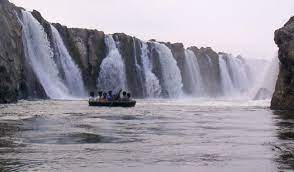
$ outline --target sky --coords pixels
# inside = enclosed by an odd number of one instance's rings
[[[151,39],[155,39],[159,41],[180,42],[184,43],[185,47],[193,46],[202,47],[210,47],[219,52],[225,52],[250,58],[265,58],[269,59],[275,57],[278,49],[274,42],[274,31],[284,25],[294,13],[294,0],[9,0],[12,2],[29,10],[35,9],[41,12],[44,18],[53,23],[57,22],[67,26],[72,27],[95,29],[109,33],[122,32],[146,41]]]

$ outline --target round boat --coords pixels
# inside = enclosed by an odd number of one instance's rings
[[[107,107],[135,107],[136,103],[136,101],[115,101],[101,102],[93,101],[89,101],[89,106]]]

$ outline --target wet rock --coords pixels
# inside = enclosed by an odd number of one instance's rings
[[[189,47],[188,49],[192,50],[196,56],[197,59],[199,64],[201,75],[202,76],[206,91],[205,92],[211,94],[207,96],[215,97],[219,95],[222,91],[221,92],[222,87],[220,86],[221,80],[219,64],[219,56],[213,49],[209,47],[205,48]]]
[[[92,30],[75,28],[68,28],[59,24],[52,24],[57,28],[70,54],[73,58],[75,62],[81,70],[85,85],[90,90],[96,90],[97,88],[96,82],[100,71],[100,66],[103,60],[106,56],[107,52],[104,40],[105,36],[104,32],[96,30]]]
[[[22,31],[16,15],[21,14],[20,9],[11,4],[6,0],[0,0],[0,27],[1,31],[0,40],[0,77],[1,81],[0,86],[0,103],[6,103],[13,102],[20,98],[26,99],[31,98],[47,98],[45,91],[24,56],[24,49],[22,45]],[[70,54],[81,71],[86,88],[90,91],[97,91],[97,81],[100,70],[100,66],[103,60],[107,55],[108,51],[104,41],[105,35],[103,31],[74,28],[69,28],[60,24],[52,24],[59,32]],[[123,33],[112,34],[126,66],[127,80],[127,84],[129,91],[133,93],[133,96],[142,98],[146,96],[145,78],[143,68],[141,46],[142,42],[138,39]],[[206,91],[211,97],[215,97],[222,92],[220,82],[219,55],[211,48],[205,48],[189,47],[194,52],[198,60]],[[182,43],[162,43],[169,47],[176,61],[181,73],[183,84],[183,88],[186,93],[192,93],[188,86],[189,82],[187,67],[185,63],[185,49]],[[155,50],[154,45],[155,39],[148,42],[149,57],[153,67],[152,71],[159,80],[159,84],[163,86],[163,80],[159,54]],[[289,56],[289,62],[283,58],[279,58],[284,62],[285,70],[281,72],[286,83],[290,82],[292,77],[290,67],[294,58],[293,51],[286,53],[281,52],[281,56]],[[32,14],[40,23],[43,27],[47,35],[49,41],[54,50],[50,23],[44,19],[40,13],[34,10]],[[282,49],[288,49],[284,42],[291,41],[293,37],[292,32],[286,31],[277,32],[276,40],[277,44],[281,45]],[[162,96],[168,97],[167,90],[162,90]],[[292,90],[287,87],[287,94],[291,95]],[[288,27],[292,24],[293,19],[287,23]],[[60,70],[60,76],[63,77],[63,72]],[[60,57],[54,56],[56,61]],[[280,84],[277,88],[285,86]],[[278,102],[276,98],[273,102]],[[292,46],[293,42],[288,44]]]
[[[294,110],[294,17],[292,17],[282,28],[277,30],[275,33],[275,41],[279,48],[279,52],[278,54],[280,62],[281,62],[280,71],[277,82],[275,92],[273,96],[271,104],[271,108],[276,110],[280,109],[289,110]]]
[[[173,55],[177,62],[177,64],[181,72],[182,79],[183,83],[183,88],[184,92],[189,93],[191,93],[190,89],[189,91],[189,86],[190,78],[188,78],[188,68],[185,63],[185,49],[183,44],[181,43],[166,43],[166,44],[171,50]]]
[[[144,83],[144,78],[141,76],[144,76],[141,55],[141,47],[140,43],[138,39],[130,36],[123,33],[115,33],[113,36],[114,40],[117,42],[120,53],[125,63],[127,76],[127,84],[129,89],[135,97],[139,97],[143,98],[144,96],[144,88],[145,90]]]
[[[158,79],[159,81],[159,83],[162,87],[163,83],[163,79],[161,66],[159,58],[159,53],[156,51],[154,43],[152,43],[156,40],[152,40],[152,42],[148,42],[149,55],[150,57],[153,68],[152,71]],[[168,93],[163,89],[161,94],[163,94],[160,96],[167,97],[168,97]]]
[[[17,18],[16,13],[17,8],[6,0],[0,0],[0,32],[1,30],[0,39],[0,103],[7,103],[16,102],[18,98],[19,92],[19,82],[21,79],[22,69],[23,49],[21,35],[22,35],[21,26],[18,22]]]
[[[106,51],[104,39],[105,35],[102,31],[86,29],[74,28],[69,28],[60,24],[56,23],[52,24],[59,32],[71,56],[74,60],[81,70],[85,85],[89,91],[98,89],[96,83],[100,69],[100,65],[105,57],[106,55]],[[49,22],[45,20],[39,12],[34,10],[32,14],[40,23],[43,26],[52,47],[53,47],[53,41],[51,27]]]

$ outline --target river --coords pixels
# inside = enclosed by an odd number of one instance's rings
[[[124,172],[135,171],[229,171],[284,171],[294,169],[294,116],[291,112],[279,111],[270,111],[269,106],[270,101],[216,101],[191,99],[179,100],[151,99],[147,100],[139,100],[136,108],[107,108],[89,107],[86,101],[21,101],[17,104],[5,105],[0,105],[0,171],[120,171]]]

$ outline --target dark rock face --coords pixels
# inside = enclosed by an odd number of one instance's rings
[[[68,28],[59,24],[53,24],[57,29],[61,35],[66,46],[70,54],[78,65],[81,70],[85,85],[89,90],[96,90],[97,88],[96,82],[97,80],[100,69],[100,66],[103,60],[106,56],[107,51],[105,45],[104,39],[105,35],[104,32],[99,31],[95,30],[80,29],[76,28]]]
[[[278,54],[280,62],[281,62],[280,71],[278,78],[274,95],[271,104],[271,108],[276,110],[280,109],[284,110],[294,110],[294,17],[292,17],[284,26],[284,27],[280,29],[275,32],[275,41],[279,48],[279,52]]]
[[[0,0],[0,81],[0,103],[5,103],[14,102],[20,98],[47,98],[45,91],[25,57],[25,51],[22,38],[22,28],[20,23],[17,18],[17,14],[21,19],[21,13],[19,8],[14,6],[6,0]],[[58,30],[69,53],[75,62],[81,70],[84,84],[89,91],[97,91],[97,80],[99,76],[100,66],[109,51],[105,42],[105,35],[103,31],[74,28],[68,28],[60,24],[52,24],[45,20],[38,11],[33,11],[32,14],[44,28],[51,47],[54,53],[56,48],[54,44],[51,28],[51,24]],[[142,41],[134,37],[121,33],[117,33],[112,36],[122,57],[126,67],[127,81],[128,91],[132,92],[134,97],[144,98],[147,94],[146,87],[146,79],[142,57]],[[283,64],[280,75],[280,79],[277,85],[276,99],[273,99],[273,106],[279,102],[283,96],[288,98],[292,93],[292,74],[294,58],[293,47],[293,19],[291,19],[282,30],[277,31],[276,36],[276,41],[280,48],[280,59]],[[221,81],[219,65],[219,56],[215,51],[210,48],[204,48],[190,47],[189,49],[194,52],[198,61],[202,78],[205,86],[205,92],[209,94],[204,96],[217,97],[222,91],[220,85]],[[185,57],[186,50],[182,43],[168,43],[160,42],[167,46],[171,51],[181,72],[183,87],[183,91],[187,94],[192,93],[191,86],[191,81]],[[163,78],[162,67],[160,61],[160,56],[155,47],[155,40],[151,40],[147,42],[148,48],[148,57],[152,65],[152,71],[156,76],[161,86],[163,86]],[[168,97],[168,90],[162,89],[162,97]],[[54,59],[58,67],[59,56],[54,55]],[[59,71],[61,78],[64,73],[60,67]]]
[[[152,42],[148,42],[149,57],[150,57],[153,68],[152,71],[158,79],[159,80],[159,84],[162,85],[163,85],[163,79],[161,66],[159,58],[159,53],[157,52],[154,44],[153,41],[154,41],[156,40],[151,40]],[[168,93],[164,90],[162,90],[162,94],[163,96],[167,96]]]
[[[183,91],[188,94],[192,92],[191,91],[189,87],[188,87],[190,82],[190,78],[186,77],[190,75],[188,75],[188,67],[186,66],[185,59],[185,49],[183,44],[181,43],[166,43],[166,44],[171,50],[173,55],[177,62],[177,64],[181,72],[182,79],[183,85]]]
[[[17,8],[6,0],[0,0],[0,32],[1,30],[0,39],[0,103],[7,103],[16,102],[18,97],[19,89],[21,80],[22,70],[23,70],[21,65],[22,63],[23,56],[22,33],[21,26],[18,22],[15,9]]]
[[[106,49],[104,39],[105,35],[104,32],[93,30],[74,28],[68,28],[59,24],[51,24],[56,28],[60,34],[62,38],[64,43],[68,50],[71,56],[78,65],[81,70],[85,85],[88,90],[97,90],[96,80],[97,80],[101,64],[106,55]],[[44,19],[38,11],[33,11],[32,14],[39,22],[43,27],[46,33],[51,45],[52,49],[54,49],[51,27],[49,22]],[[54,61],[58,61],[57,59]]]
[[[219,55],[209,47],[205,48],[201,48],[199,49],[196,47],[190,47],[189,49],[193,51],[197,58],[199,64],[201,75],[203,78],[204,85],[206,90],[206,92],[210,94],[209,96],[213,97],[218,96],[219,93],[221,93],[221,87],[220,85],[221,81],[219,65]]]
[[[126,70],[127,76],[127,84],[130,92],[131,91],[133,95],[133,96],[143,98],[145,95],[144,78],[142,61],[141,56],[141,48],[140,41],[137,39],[133,37],[127,35],[123,33],[117,33],[113,35],[113,36],[122,57],[125,63]]]

